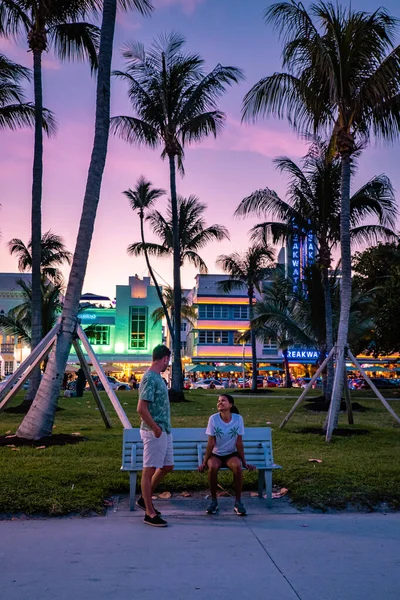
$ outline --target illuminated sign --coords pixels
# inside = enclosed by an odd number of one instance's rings
[[[295,360],[303,360],[301,361],[309,360],[313,361],[318,359],[319,357],[319,352],[315,350],[303,349],[296,349],[292,350],[288,350],[287,353],[288,359]]]
[[[88,321],[92,322],[96,320],[97,315],[93,313],[88,313],[84,312],[78,316],[81,321]]]

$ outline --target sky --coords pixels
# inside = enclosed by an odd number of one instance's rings
[[[244,95],[260,78],[281,70],[281,44],[276,33],[263,22],[263,13],[269,4],[268,0],[153,0],[156,10],[152,17],[144,18],[133,12],[118,14],[113,61],[113,69],[124,69],[121,48],[126,41],[142,41],[146,47],[160,34],[174,31],[183,34],[187,41],[186,51],[201,54],[208,72],[218,64],[241,67],[245,74],[245,81],[229,89],[219,106],[227,114],[226,127],[216,140],[210,138],[185,150],[185,177],[178,177],[177,190],[183,196],[194,194],[207,205],[206,217],[207,225],[216,223],[227,226],[231,240],[210,244],[201,253],[211,273],[221,272],[215,265],[217,255],[246,250],[249,246],[248,230],[256,223],[255,219],[235,219],[233,214],[240,201],[254,190],[268,186],[284,196],[287,181],[274,169],[272,159],[285,154],[297,162],[306,153],[306,145],[290,129],[286,122],[270,119],[251,124],[241,124],[241,106]],[[44,140],[43,216],[43,233],[49,229],[63,237],[66,247],[73,252],[81,213],[94,130],[95,82],[86,63],[60,63],[49,50],[43,60],[43,104],[55,112],[59,130],[55,138]],[[126,251],[128,245],[140,240],[139,221],[122,192],[134,187],[140,175],[144,175],[154,186],[169,190],[168,163],[160,159],[160,151],[135,147],[111,136],[94,233],[83,291],[115,297],[115,285],[127,285],[129,275],[147,275],[144,258],[131,258]],[[1,132],[0,157],[0,272],[17,272],[17,259],[9,255],[7,242],[16,236],[27,243],[30,237],[30,218],[33,142],[33,131],[27,129],[14,132]],[[384,173],[391,178],[395,190],[400,190],[399,142],[391,146],[373,143],[363,152],[353,184],[353,192],[374,175]],[[0,53],[30,68],[33,55],[27,52],[26,41],[22,38],[15,41],[0,39]],[[112,85],[111,115],[132,115],[123,82],[113,80]],[[172,283],[172,259],[154,260],[154,267],[162,282]],[[182,285],[188,288],[194,287],[196,268],[186,265],[182,271]],[[381,5],[374,0],[351,0],[354,9],[375,10]],[[399,0],[386,0],[385,7],[392,14],[400,18]],[[26,88],[26,99],[33,100],[33,92],[29,83]],[[158,202],[157,209],[164,212],[167,196]],[[147,229],[146,240],[157,240]]]

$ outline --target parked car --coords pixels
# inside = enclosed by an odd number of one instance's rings
[[[245,378],[243,386],[243,378],[238,378],[237,383],[237,387],[240,388],[249,388],[251,387],[251,383],[250,380]]]
[[[200,379],[193,383],[192,386],[193,389],[219,389],[223,389],[223,385],[221,381],[213,378],[208,378],[210,379]],[[214,384],[210,387],[210,386],[211,384]]]
[[[293,382],[293,387],[299,387],[304,388],[308,385],[312,378],[308,377],[298,377],[300,378],[296,378]],[[322,380],[323,379],[319,378],[313,383],[312,388],[315,389],[322,389]]]
[[[389,379],[387,378],[382,377],[378,378],[371,378],[372,383],[374,384],[376,388],[381,389],[397,389],[398,385]],[[370,389],[369,385],[365,380],[361,380],[361,381],[360,385],[358,389]]]

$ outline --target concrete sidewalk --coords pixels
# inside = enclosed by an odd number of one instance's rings
[[[9,600],[71,600],[101,599],[126,600],[137,597],[143,600],[168,599],[179,600],[240,599],[263,600],[270,598],[281,600],[400,600],[400,514],[379,514],[343,513],[326,515],[298,512],[287,503],[277,500],[269,512],[257,498],[245,498],[249,515],[243,518],[233,515],[233,498],[220,498],[220,515],[205,515],[206,499],[173,499],[156,504],[171,525],[165,529],[156,529],[143,525],[143,511],[128,512],[126,498],[110,509],[106,517],[17,520],[0,522],[0,587],[3,597]]]

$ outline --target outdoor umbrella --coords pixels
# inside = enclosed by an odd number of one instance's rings
[[[188,369],[187,370],[192,373],[195,372],[214,372],[217,370],[218,370],[215,366],[205,365],[195,365],[195,366]]]
[[[80,367],[74,364],[67,364],[65,369],[65,373],[74,373],[78,371]]]
[[[231,365],[227,365],[223,366],[216,368],[217,371],[221,373],[237,372],[241,373],[243,370],[243,366]]]
[[[283,372],[285,371],[281,368],[276,366],[262,366],[257,368],[260,371],[268,371],[279,372]]]
[[[120,373],[124,371],[124,369],[118,365],[108,364],[103,367],[104,372],[107,374],[112,373]]]
[[[371,367],[363,367],[365,371],[375,373],[384,372],[389,373],[393,370],[382,367],[377,366],[373,366]]]

